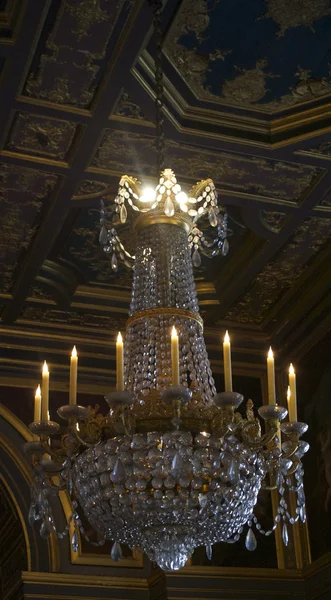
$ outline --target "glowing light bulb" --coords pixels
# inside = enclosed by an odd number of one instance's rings
[[[155,200],[156,194],[154,189],[150,187],[146,188],[144,188],[142,196],[140,197],[140,201],[143,202],[152,202]]]
[[[176,199],[179,204],[184,204],[188,201],[188,197],[186,193],[182,191],[176,195]]]

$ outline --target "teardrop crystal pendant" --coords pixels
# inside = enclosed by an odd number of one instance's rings
[[[73,534],[71,538],[71,545],[74,552],[77,552],[79,548],[77,532],[76,533],[76,529],[75,529]]]
[[[174,205],[172,201],[169,197],[167,197],[164,206],[164,212],[166,215],[170,217],[174,215],[175,210],[174,209]]]
[[[177,453],[176,453],[172,461],[171,472],[171,474],[175,477],[181,474],[182,470],[184,465],[183,460],[179,454]]]
[[[121,560],[123,556],[122,553],[121,546],[118,542],[114,542],[114,543],[111,550],[111,559],[115,562],[117,562]]]
[[[40,529],[40,535],[43,539],[47,539],[50,535],[51,531],[51,526],[49,521],[47,517],[42,523]]]
[[[200,254],[196,248],[193,252],[192,257],[192,263],[194,267],[199,267],[201,264],[201,258]]]
[[[227,239],[224,239],[224,241],[222,247],[222,255],[225,256],[228,254],[229,248],[229,243]]]
[[[249,529],[245,540],[245,545],[248,551],[253,551],[256,549],[257,545],[257,541],[253,531],[250,527]]]
[[[111,260],[111,267],[114,272],[117,272],[118,268],[118,263],[117,258],[115,253],[113,253]]]
[[[210,544],[208,544],[205,548],[207,558],[210,562],[212,559],[212,553],[213,555],[212,545]]]
[[[236,484],[239,482],[240,476],[239,466],[237,462],[233,459],[232,458],[228,469],[228,476],[231,483]]]
[[[306,519],[306,515],[305,506],[303,505],[304,506],[300,506],[299,513],[300,518],[303,523],[305,523]]]
[[[127,218],[127,210],[125,205],[124,202],[121,206],[120,211],[120,220],[123,225],[126,222]]]
[[[111,474],[111,480],[115,483],[120,483],[125,479],[126,475],[124,466],[121,460],[117,459],[113,470]]]
[[[73,483],[72,474],[70,470],[69,470],[68,474],[67,485],[68,492],[70,497],[72,496],[73,490]]]
[[[106,245],[105,244],[107,243],[108,239],[108,233],[106,227],[103,225],[101,228],[99,236],[99,240],[100,244]]]
[[[288,535],[288,531],[286,523],[283,524],[282,533],[282,538],[285,546],[287,546],[289,541]]]
[[[31,503],[28,515],[28,521],[31,526],[32,526],[36,519],[36,507],[35,503]]]
[[[208,215],[210,225],[213,227],[216,227],[218,223],[217,217],[215,212],[214,208],[211,208],[209,212],[209,217]]]

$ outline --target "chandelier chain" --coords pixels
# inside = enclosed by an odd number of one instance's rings
[[[153,11],[153,20],[154,36],[156,48],[155,55],[155,92],[156,96],[155,100],[156,118],[156,138],[157,160],[157,177],[164,170],[165,154],[165,146],[163,121],[164,93],[162,57],[163,35],[161,20],[163,5],[161,0],[147,0]]]

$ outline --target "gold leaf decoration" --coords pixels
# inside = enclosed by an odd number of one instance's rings
[[[304,26],[314,30],[313,27],[314,22],[330,14],[331,14],[331,10],[329,0],[291,0],[290,2],[287,0],[266,0],[267,6],[267,12],[265,15],[266,18],[270,18],[279,26],[278,37],[284,36],[288,29]]]
[[[321,248],[331,236],[330,220],[325,218],[311,217],[306,220],[298,227],[291,240],[280,252],[274,260],[268,263],[260,273],[254,279],[248,291],[231,309],[226,316],[227,319],[250,324],[261,324],[267,316],[270,309],[291,287],[300,276],[308,267],[308,262]]]

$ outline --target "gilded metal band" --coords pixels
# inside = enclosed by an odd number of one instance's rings
[[[133,323],[140,320],[153,317],[157,317],[163,315],[172,316],[178,318],[185,318],[191,320],[193,320],[198,323],[203,331],[203,321],[199,314],[194,313],[188,310],[177,308],[155,308],[137,312],[131,316],[127,321],[126,325],[129,326]]]
[[[150,212],[141,214],[134,222],[134,229],[138,230],[144,227],[156,224],[170,224],[178,226],[184,229],[188,234],[191,229],[192,225],[189,219],[183,215],[179,214],[175,214],[171,217],[159,212],[160,211],[152,210]]]

